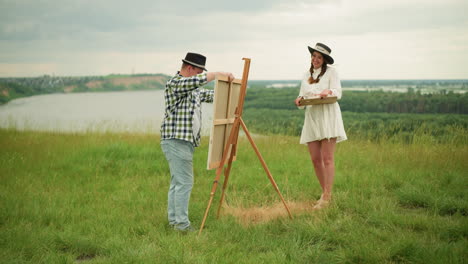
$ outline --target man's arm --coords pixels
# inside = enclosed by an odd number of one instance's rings
[[[174,91],[175,93],[184,94],[196,89],[204,85],[208,82],[207,79],[207,73],[202,73],[204,74],[200,74],[189,77],[180,77],[172,78],[166,85],[166,87],[168,87]]]
[[[207,72],[207,82],[213,81],[219,73],[219,75],[224,75],[228,77],[229,81],[233,81],[235,79],[233,74],[229,72]]]
[[[196,89],[215,79],[217,75],[224,75],[228,77],[230,82],[234,80],[234,74],[227,72],[208,72],[200,74],[189,77],[173,78],[167,85],[172,88],[177,93],[186,93]],[[206,80],[205,78],[206,75]]]
[[[214,90],[202,89],[200,89],[200,96],[201,102],[212,103],[214,99]]]

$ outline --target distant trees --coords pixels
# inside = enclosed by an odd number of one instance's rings
[[[468,114],[468,94],[456,94],[452,92],[446,93],[422,94],[413,90],[407,93],[389,92],[379,90],[370,92],[364,91],[344,91],[342,99],[339,102],[340,106],[343,111],[357,112],[361,113],[365,112],[408,113],[445,113]],[[297,108],[293,102],[297,96],[299,90],[295,89],[272,89],[264,88],[262,89],[250,89],[248,90],[244,107],[276,109],[287,109],[292,110]]]
[[[375,141],[380,141],[387,140],[404,143],[411,143],[419,137],[425,137],[425,140],[435,143],[445,143],[468,144],[468,118],[466,115],[448,114],[432,114],[362,113],[348,112],[342,112],[345,129],[349,138],[354,139],[361,139]],[[243,111],[243,118],[251,131],[255,133],[266,134],[279,134],[295,136],[300,136],[304,120],[304,110],[264,109],[256,109],[250,108]]]
[[[348,91],[344,88],[343,96],[339,103],[343,111],[363,113],[367,112],[390,113],[445,113],[468,114],[468,94],[456,94],[447,88],[461,88],[466,85],[467,80],[405,80],[401,81],[385,80],[357,80],[353,81],[342,81],[344,87],[364,87],[369,88],[373,87],[375,91]],[[136,75],[117,75],[73,77],[58,77],[46,75],[33,78],[0,78],[0,104],[16,98],[48,93],[59,93],[64,92],[65,87],[72,87],[71,92],[111,91],[138,90],[163,89],[165,80],[170,76],[159,74],[140,74]],[[273,81],[251,81],[249,87],[244,108],[296,110],[296,107],[293,102],[297,96],[299,88],[267,88]],[[127,78],[143,78],[147,76],[159,76],[163,78],[159,82],[147,80],[125,84],[115,81]],[[397,87],[395,86],[408,88],[408,93],[394,92],[385,92],[384,88],[375,89],[377,87]],[[437,92],[423,95],[417,87],[431,87]],[[295,81],[274,81],[289,85]],[[92,88],[87,84],[93,83]]]
[[[73,85],[78,86],[83,90],[86,83],[95,80],[102,80],[104,77],[99,76],[71,77],[52,76],[46,75],[40,77],[24,78],[0,78],[0,104],[16,98],[41,94],[58,93],[63,92],[64,87]],[[3,91],[7,91],[7,93],[1,93]]]
[[[432,94],[423,94],[411,92],[407,93],[391,93],[380,91],[374,92],[344,92],[343,98],[340,102],[340,105],[343,111],[362,112],[376,112],[399,113],[445,113],[468,114],[468,96],[464,94],[447,93],[447,94],[438,93]]]
[[[62,93],[66,90],[70,92],[122,91],[125,90],[141,90],[160,89],[164,88],[164,83],[168,76],[161,74],[138,74],[134,75],[120,75],[98,76],[68,77],[44,75],[40,77],[26,78],[0,78],[0,105],[16,98],[41,94],[56,93]],[[114,83],[113,81],[119,78],[130,78],[149,77],[147,76],[154,77],[152,76],[161,77],[159,81],[145,81],[133,83],[127,85],[119,83]],[[94,85],[91,89],[89,83],[99,83],[99,85]]]
[[[421,94],[417,89],[410,89],[408,93],[384,92],[380,90],[371,92],[363,91],[344,91],[343,96],[339,103],[343,113],[343,118],[346,131],[349,137],[375,141],[391,141],[405,143],[411,143],[424,138],[425,142],[434,143],[447,143],[468,144],[468,94],[456,94],[452,92],[445,93]],[[299,136],[301,132],[304,118],[304,110],[299,110],[294,104],[299,89],[280,89],[254,88],[248,89],[245,101],[243,116],[245,121],[253,132],[264,134],[281,134]]]

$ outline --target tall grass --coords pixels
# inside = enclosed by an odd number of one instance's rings
[[[169,182],[168,168],[160,149],[158,136],[139,134],[65,134],[0,130],[0,263],[299,263],[463,263],[467,261],[468,212],[467,191],[468,145],[452,143],[434,144],[422,138],[411,143],[351,139],[337,145],[336,162],[337,171],[332,206],[322,211],[308,211],[294,215],[294,219],[280,218],[260,224],[244,225],[233,216],[225,215],[216,220],[215,214],[220,192],[219,188],[204,231],[200,237],[195,234],[182,235],[169,229],[166,218],[167,191]],[[254,139],[287,201],[311,202],[318,198],[320,191],[306,148],[298,143],[298,137],[278,136],[259,136]],[[237,160],[233,165],[227,193],[227,201],[230,207],[241,208],[275,205],[279,200],[248,142],[241,136]],[[194,160],[195,185],[191,196],[190,215],[194,226],[200,225],[209,196],[215,172],[205,170],[208,139],[204,137],[202,146],[196,150]]]

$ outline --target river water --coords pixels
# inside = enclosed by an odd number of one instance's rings
[[[53,131],[60,132],[136,132],[156,134],[160,134],[160,127],[164,114],[164,91],[136,91],[89,93],[49,94],[17,99],[0,106],[0,128],[14,128],[20,130]],[[202,135],[209,135],[212,123],[213,104],[204,104],[202,106]]]

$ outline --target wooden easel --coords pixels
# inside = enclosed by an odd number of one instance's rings
[[[243,58],[244,64],[243,74],[238,104],[235,113],[235,117],[228,141],[224,149],[222,159],[216,171],[216,176],[211,190],[210,197],[199,232],[199,236],[202,231],[216,191],[218,183],[226,161],[228,159],[227,167],[224,171],[224,175],[225,177],[220,202],[217,213],[217,218],[219,218],[221,207],[225,196],[225,192],[228,182],[230,172],[233,160],[236,154],[239,129],[241,125],[246,135],[261,163],[270,181],[283,203],[285,208],[287,211],[290,218],[292,219],[292,216],[288,207],[282,195],[265,162],[253,140],[242,118],[243,106],[246,93],[247,83],[250,65],[250,58]]]

